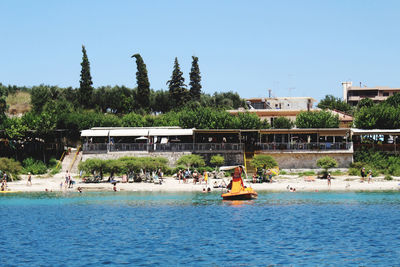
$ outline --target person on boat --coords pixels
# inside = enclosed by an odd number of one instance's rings
[[[225,187],[229,190],[233,189],[232,188],[232,181],[234,180],[229,181],[231,182]]]

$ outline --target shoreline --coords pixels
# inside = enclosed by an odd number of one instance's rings
[[[385,191],[400,191],[400,177],[395,177],[390,181],[384,180],[382,176],[373,178],[371,184],[366,181],[360,183],[360,178],[355,176],[338,176],[333,178],[331,186],[329,187],[326,179],[320,179],[285,175],[274,177],[274,183],[254,183],[245,182],[245,185],[251,187],[258,192],[290,192],[290,187],[295,188],[297,192],[358,192],[362,191],[366,192]],[[62,173],[50,178],[40,178],[32,177],[32,185],[27,185],[27,176],[21,176],[21,180],[8,183],[8,191],[21,192],[42,192],[46,191],[57,192],[78,192],[76,188],[81,187],[83,192],[87,191],[94,192],[104,192],[113,191],[113,185],[107,182],[99,183],[83,183],[80,179],[76,179],[73,188],[65,188],[65,185],[59,186],[64,180]],[[138,183],[117,183],[117,191],[124,192],[202,192],[204,188],[210,187],[212,192],[222,192],[223,188],[213,188],[214,182],[221,183],[222,179],[210,179],[208,186],[204,183],[200,184],[193,184],[192,181],[184,183],[171,177],[166,177],[162,185],[142,182]],[[225,178],[226,185],[230,178]]]

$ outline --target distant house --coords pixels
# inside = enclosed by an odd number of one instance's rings
[[[277,97],[275,98],[252,98],[246,99],[249,109],[244,109],[228,110],[229,113],[235,115],[242,112],[248,112],[255,113],[261,120],[266,121],[273,127],[275,118],[284,117],[289,119],[294,122],[296,120],[296,116],[301,112],[306,111],[318,111],[321,109],[313,108],[313,104],[318,101],[311,97]],[[340,123],[339,127],[344,128],[351,127],[353,121],[353,117],[340,111],[335,110],[331,111],[334,115],[338,115]]]
[[[248,104],[250,109],[265,109],[286,110],[311,110],[313,106],[313,103],[318,102],[314,98],[310,97],[271,97],[267,98],[254,98],[246,99],[246,103]]]
[[[369,98],[375,102],[375,103],[384,101],[385,100],[396,93],[400,92],[400,88],[393,88],[381,86],[373,87],[369,87],[353,86],[351,82],[342,82],[343,94],[343,100],[352,106],[356,106],[361,100],[365,98]]]

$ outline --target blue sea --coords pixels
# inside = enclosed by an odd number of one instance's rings
[[[356,193],[261,193],[255,201],[222,201],[218,193],[159,193],[85,192],[75,193],[28,193],[5,194],[0,196],[0,257],[2,266],[232,266],[400,266],[400,192]]]

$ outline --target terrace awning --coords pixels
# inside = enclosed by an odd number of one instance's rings
[[[110,136],[115,136],[113,137],[122,136],[126,137],[129,136],[148,136],[149,132],[149,130],[147,129],[112,129],[114,130],[110,130]]]
[[[193,129],[150,129],[149,132],[149,136],[189,136],[193,135]]]
[[[81,135],[83,137],[107,137],[109,134],[109,130],[82,130]]]

